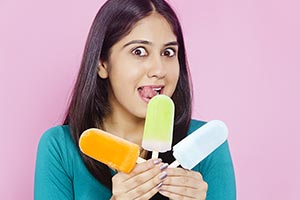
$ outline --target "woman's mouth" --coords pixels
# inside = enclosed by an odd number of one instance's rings
[[[142,98],[142,99],[148,103],[150,100],[152,98],[157,95],[162,94],[163,90],[164,87],[162,86],[141,86],[143,87],[139,87],[138,90],[139,94]]]

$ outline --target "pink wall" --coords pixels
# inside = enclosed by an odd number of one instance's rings
[[[296,191],[299,187],[300,174],[299,147],[300,133],[298,125],[300,109],[299,76],[300,61],[299,57],[300,47],[300,24],[299,3],[295,0],[280,1],[276,0],[228,1],[194,1],[170,0],[177,10],[183,25],[194,84],[195,104],[194,116],[206,120],[220,118],[230,126],[230,143],[236,171],[238,199],[247,200],[284,199],[297,200]],[[2,156],[0,168],[0,189],[1,199],[32,199],[36,147],[39,139],[44,130],[59,123],[63,117],[71,87],[78,68],[87,31],[96,12],[103,1],[99,0],[79,1],[34,1],[0,0],[0,116],[2,143],[0,150]]]

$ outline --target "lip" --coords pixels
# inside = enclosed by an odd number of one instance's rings
[[[145,85],[138,87],[138,93],[141,98],[144,102],[148,103],[151,99],[152,98],[157,95],[165,93],[164,92],[164,90],[165,86],[163,85]],[[145,87],[151,88],[154,92],[156,88],[157,89],[160,89],[159,93],[155,95],[150,98],[151,97],[146,97],[141,94],[141,89],[143,89]]]

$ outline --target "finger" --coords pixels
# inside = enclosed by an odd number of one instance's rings
[[[177,186],[188,187],[198,189],[206,188],[207,187],[207,183],[203,180],[201,175],[198,173],[193,176],[192,177],[193,173],[187,173],[179,174],[173,175],[175,174],[169,174],[169,171],[167,171],[168,175],[168,178],[164,181],[164,185],[170,185]],[[199,177],[196,177],[197,176]]]
[[[159,163],[161,164],[157,165],[149,170],[131,177],[124,181],[124,177],[121,176],[129,176],[123,174],[120,176],[115,175],[113,182],[113,193],[117,195],[123,193],[134,193],[129,197],[131,198],[136,197],[140,195],[145,193],[159,184],[159,180],[165,179],[167,175],[166,172],[159,174],[167,168],[168,164]],[[157,175],[159,179],[153,182],[149,182],[149,180],[154,179]],[[144,184],[147,183],[148,181],[148,184]]]
[[[139,175],[139,174],[143,174],[144,171],[153,169],[156,164],[161,162],[161,159],[156,159],[154,160],[150,160],[144,163],[138,164],[133,171],[129,174],[123,173],[124,172],[119,172],[115,175],[112,178],[113,187],[113,191],[114,195],[125,194],[137,187],[140,184],[148,180],[149,174],[144,175],[144,178],[146,178],[146,180],[142,180],[143,176],[136,179],[133,178]],[[156,169],[154,172],[157,171]],[[134,179],[131,181],[129,180]],[[154,170],[150,171],[153,172],[153,171]]]
[[[177,197],[174,199],[178,199],[178,197],[184,197],[184,199],[205,199],[207,190],[203,188],[202,190],[188,187],[176,186],[172,186],[163,184],[160,190],[160,194],[161,193],[164,195],[163,193],[167,194],[169,198],[172,198]]]
[[[136,165],[135,167],[130,174],[130,175],[134,175],[139,174],[150,169],[159,164],[162,162],[162,159],[158,158],[154,159],[150,159],[145,162],[137,164]]]
[[[164,181],[164,185],[168,185],[182,187],[194,188],[195,189],[202,188],[199,185],[203,182],[197,181],[194,179],[187,177],[169,177]]]
[[[152,198],[158,191],[159,193],[159,189],[161,185],[162,184],[159,184],[155,187],[154,187],[147,192],[141,195],[134,199],[135,200],[143,200]]]
[[[172,198],[178,198],[178,196],[184,197],[187,198],[196,198],[200,197],[205,199],[208,188],[208,184],[202,179],[202,175],[200,173],[188,170],[182,169],[172,169],[168,168],[167,170],[168,176],[160,190],[164,192],[164,193],[168,193],[168,195],[172,194]]]
[[[135,186],[136,187],[142,184],[147,182],[152,179],[156,176],[157,176],[169,165],[167,164],[161,163],[152,168],[147,171],[145,171],[142,173],[137,174],[129,179],[127,179],[124,183],[124,184],[129,185]],[[166,171],[165,174],[167,174]],[[163,178],[165,178],[164,176]]]
[[[196,199],[201,200],[205,200],[206,196],[206,195],[201,197],[199,196],[200,197],[195,197],[194,199],[194,197],[179,195],[181,194],[173,193],[168,191],[162,190],[160,190],[159,193],[169,198],[170,199],[175,199],[190,200],[194,200]]]
[[[186,176],[197,179],[203,179],[201,174],[198,172],[186,169],[180,168],[168,168],[167,171],[170,176]]]
[[[162,160],[160,158],[158,159],[150,159],[143,163],[137,164],[133,170],[128,174],[123,172],[118,172],[118,174],[117,178],[122,181],[122,182],[127,180],[131,178],[152,168],[156,165],[160,164]],[[114,177],[113,178],[114,180]]]
[[[167,174],[164,170],[157,175],[153,177],[147,181],[141,184],[138,184],[136,188],[133,189],[128,192],[129,196],[134,199],[134,198],[139,199],[147,199],[151,198],[154,194],[158,192],[160,188],[163,184],[163,181],[166,179],[167,175]]]

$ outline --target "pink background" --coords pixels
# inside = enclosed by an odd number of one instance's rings
[[[299,11],[300,5],[297,0],[261,0],[241,1],[237,0],[221,1],[195,1],[171,0],[172,4],[177,11],[183,25],[191,70],[194,84],[194,116],[203,120],[222,119],[228,124],[230,131],[229,139],[236,172],[238,199],[247,200],[285,199],[294,200],[299,199],[300,173],[299,147],[300,133],[299,129],[300,97],[299,91],[300,59],[300,16]],[[32,199],[36,148],[41,134],[48,128],[61,122],[68,102],[68,97],[78,69],[87,33],[92,20],[103,1],[97,0],[82,1],[60,0],[47,1],[29,0],[25,1],[9,0],[0,0],[0,89],[1,93],[0,104],[1,142],[0,189],[1,199]]]

